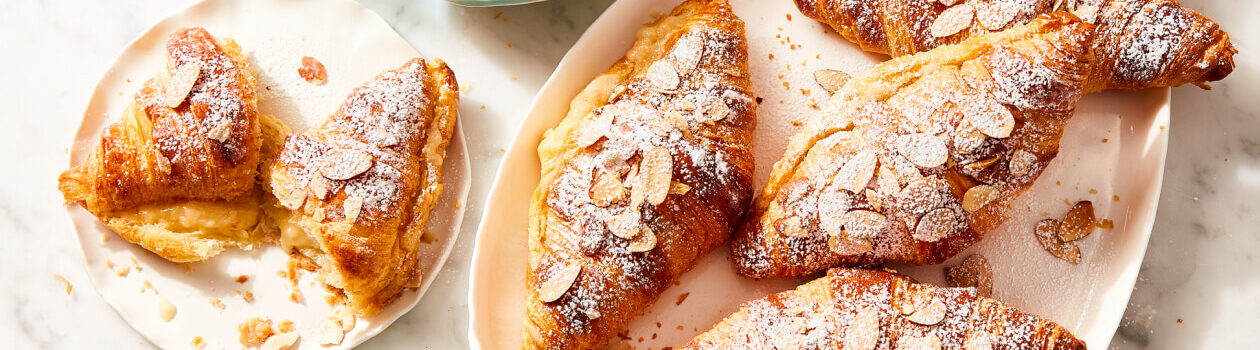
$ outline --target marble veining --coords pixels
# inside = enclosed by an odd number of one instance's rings
[[[65,166],[65,148],[74,133],[90,91],[111,60],[130,40],[154,22],[191,3],[187,1],[81,1],[14,0],[0,7],[0,42],[5,43],[6,55],[0,56],[0,66],[8,68],[0,88],[0,104],[7,111],[0,124],[0,200],[0,279],[7,283],[0,291],[0,347],[15,349],[153,348],[103,301],[88,281],[54,182]],[[1250,53],[1260,50],[1260,2],[1245,0],[1182,0],[1217,20],[1230,32],[1239,51],[1236,72],[1209,92],[1186,86],[1173,90],[1170,148],[1158,218],[1132,299],[1110,349],[1208,349],[1253,347],[1254,327],[1260,323],[1260,238],[1256,199],[1260,197],[1260,105],[1255,102],[1256,81],[1260,81],[1260,61]],[[461,110],[475,178],[467,206],[480,209],[503,152],[534,95],[572,43],[612,0],[558,0],[522,6],[493,8],[462,8],[437,0],[370,0],[363,4],[379,13],[422,52],[446,59],[457,72],[496,64],[515,74],[486,81],[460,81],[466,90]],[[479,212],[471,209],[460,239],[442,274],[419,305],[385,332],[364,344],[362,349],[424,348],[431,349],[466,349],[468,267]],[[74,286],[68,296],[56,275],[63,276]],[[438,48],[460,47],[453,53]]]

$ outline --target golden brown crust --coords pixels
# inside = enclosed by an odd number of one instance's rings
[[[834,266],[859,266],[891,263],[938,264],[974,243],[1003,221],[1007,201],[1028,187],[1056,154],[1064,123],[1072,116],[1091,62],[1089,50],[1093,28],[1068,14],[1052,14],[1008,31],[977,37],[962,43],[888,61],[852,79],[832,96],[821,116],[791,138],[784,157],[776,163],[767,184],[732,241],[732,258],[741,274],[752,277],[803,276]],[[966,199],[972,191],[992,190],[984,196]]]
[[[398,69],[384,73],[351,93],[341,108],[320,127],[288,138],[270,172],[269,188],[282,205],[301,214],[293,220],[319,244],[317,256],[327,283],[344,291],[352,308],[361,315],[372,315],[398,297],[404,287],[417,287],[420,275],[417,252],[429,214],[442,190],[441,169],[457,118],[458,89],[453,72],[440,60],[416,58]]]
[[[1230,42],[1229,35],[1210,19],[1181,5],[1177,0],[1027,0],[957,1],[958,5],[972,8],[968,26],[955,34],[937,37],[932,34],[931,26],[950,7],[933,0],[795,0],[798,7],[805,15],[828,24],[843,36],[869,51],[901,56],[926,51],[941,45],[958,43],[968,38],[1013,27],[1029,22],[1039,14],[1060,11],[1071,12],[1096,25],[1098,38],[1094,44],[1097,60],[1085,91],[1109,89],[1127,90],[1192,84],[1207,88],[1206,82],[1221,80],[1234,69],[1233,55],[1237,52]]]
[[[976,346],[980,349],[1085,349],[1086,345],[1061,326],[1050,321],[1018,310],[1004,303],[978,296],[973,288],[946,288],[917,283],[905,276],[885,271],[853,269],[832,269],[826,276],[807,283],[795,289],[745,303],[741,309],[680,349],[773,349],[778,348],[839,349],[862,348],[856,344],[870,344],[869,349],[899,349],[919,339],[939,339],[937,349],[972,349],[966,344],[978,344],[987,338],[989,347]],[[933,310],[932,303],[938,300],[943,304],[944,316],[938,320],[930,314]],[[874,315],[875,324],[862,324],[861,317]]]
[[[726,240],[751,199],[752,170],[751,135],[755,121],[743,26],[725,0],[693,0],[684,2],[667,15],[644,27],[629,52],[576,97],[561,124],[547,132],[539,147],[543,177],[531,203],[524,349],[599,349],[635,317],[651,306],[665,288]],[[567,270],[571,280],[559,284]]]

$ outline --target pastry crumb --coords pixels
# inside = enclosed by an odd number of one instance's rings
[[[222,301],[222,300],[216,298],[210,300],[210,304],[215,307],[219,309],[225,309],[225,305]]]
[[[57,274],[53,274],[53,277],[63,283],[65,287],[65,291],[66,295],[70,295],[72,291],[73,287],[71,283],[64,277],[61,275]]]
[[[327,74],[325,67],[320,61],[312,57],[304,56],[302,59],[302,64],[298,69],[298,73],[306,82],[317,85],[321,85],[326,82]]]
[[[161,298],[159,301],[159,316],[163,322],[168,322],[172,320],[176,313],[176,309],[175,305],[165,298]]]
[[[336,320],[329,319],[321,323],[318,340],[321,345],[340,345],[344,338],[344,333],[340,324]]]
[[[141,289],[140,292],[143,293],[147,290],[152,290],[156,295],[157,291],[156,289],[148,280],[144,281]]]
[[[238,323],[239,343],[245,346],[250,346],[262,344],[269,338],[275,334],[271,324],[271,320],[268,318],[253,317],[239,324]]]
[[[283,350],[290,349],[297,341],[300,336],[296,333],[289,332],[291,333],[283,333],[269,338],[264,342],[260,348],[260,350]]]
[[[249,280],[249,276],[245,275],[240,275],[235,278],[236,283],[240,284],[244,284],[245,283]]]
[[[675,303],[675,305],[680,305],[688,298],[690,293],[689,292],[685,292],[681,294],[680,294],[677,299]]]
[[[293,332],[296,328],[295,323],[289,320],[285,320],[280,322],[277,326],[277,330],[281,333],[286,333]]]
[[[190,344],[192,348],[197,349],[204,349],[206,344],[202,336],[194,336]]]
[[[114,273],[120,277],[124,277],[128,275],[130,271],[130,266],[126,265],[118,265],[114,267]]]

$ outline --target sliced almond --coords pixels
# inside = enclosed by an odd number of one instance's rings
[[[945,138],[940,136],[924,133],[915,133],[900,136],[897,140],[897,146],[899,153],[905,157],[912,163],[917,166],[924,168],[932,168],[945,164],[949,157],[949,152]]]
[[[908,335],[898,338],[896,345],[894,348],[900,350],[940,350],[942,347],[942,342],[938,336],[934,334],[929,334],[926,336],[918,336]]]
[[[828,237],[828,245],[831,250],[837,254],[844,256],[854,256],[863,254],[873,251],[873,246],[868,240],[854,239],[849,237],[843,232],[839,235]]]
[[[987,138],[983,133],[971,127],[967,127],[970,129],[964,129],[957,132],[954,136],[954,149],[960,154],[969,154],[980,148],[983,145]]]
[[[893,168],[882,165],[879,168],[877,180],[880,192],[890,195],[895,195],[901,191],[901,186],[897,172]]]
[[[374,160],[371,154],[361,150],[353,149],[334,149],[329,151],[322,157],[324,161],[324,165],[321,170],[323,176],[333,180],[347,180],[365,172],[373,166]]]
[[[671,184],[673,172],[672,157],[668,150],[663,147],[657,147],[644,154],[639,173],[641,180],[640,184],[644,186],[646,201],[653,205],[658,205],[663,202],[667,195]]]
[[[946,208],[937,208],[924,215],[919,221],[913,234],[913,238],[920,241],[929,242],[936,242],[950,234],[954,230],[957,223],[957,217],[953,210]]]
[[[907,315],[905,319],[918,324],[927,326],[939,324],[945,317],[947,309],[942,298],[933,296],[927,303],[915,305],[915,310],[913,314]],[[931,293],[925,290],[924,293]]]
[[[591,189],[591,197],[594,204],[601,207],[605,207],[619,201],[623,198],[624,189],[618,174],[601,171],[597,171],[596,179]]]
[[[779,219],[774,222],[774,225],[780,234],[789,237],[802,237],[807,236],[809,232],[804,226],[804,224],[800,217],[794,216],[790,216],[788,217]]]
[[[356,222],[362,210],[364,203],[364,199],[357,196],[352,196],[346,198],[343,202],[344,215],[347,222]]]
[[[298,210],[305,203],[307,196],[307,191],[300,189],[292,189],[286,186],[276,186],[274,192],[280,205],[291,210]]]
[[[871,207],[877,212],[883,210],[884,202],[884,196],[878,192],[872,189],[866,189],[864,193],[866,200]]]
[[[1058,235],[1058,231],[1060,224],[1056,219],[1046,219],[1037,223],[1035,227],[1034,233],[1040,245],[1046,250],[1056,257],[1072,264],[1079,264],[1080,254],[1079,247],[1075,242],[1069,241],[1066,242],[1061,240]]]
[[[993,350],[996,339],[991,333],[981,330],[976,330],[968,335],[963,347],[963,350]]]
[[[850,193],[844,192],[837,189],[833,186],[829,186],[819,194],[816,205],[820,227],[828,236],[844,236],[843,226],[845,222],[846,214],[850,208],[852,196]]]
[[[1009,109],[1005,106],[993,99],[987,98],[972,98],[964,101],[962,106],[965,117],[971,126],[975,127],[979,131],[987,136],[1000,139],[1009,137],[1012,132],[1015,125],[1015,120]]]
[[[885,224],[886,220],[885,216],[876,212],[865,210],[854,210],[849,212],[845,216],[845,231],[848,236],[855,239],[868,240],[876,237],[883,228]]]
[[[988,1],[987,6],[983,6],[976,9],[976,21],[984,28],[990,31],[999,31],[1006,27],[1018,14],[1024,3],[1017,1]]]
[[[578,147],[587,147],[592,145],[605,136],[610,129],[614,120],[614,115],[611,113],[601,113],[593,119],[587,121],[581,130],[577,140]]]
[[[607,103],[612,103],[616,101],[628,89],[623,85],[617,85],[611,92],[607,100]]]
[[[728,116],[730,109],[725,100],[719,97],[712,97],[707,99],[705,111],[704,113],[705,117],[701,122],[708,123],[713,123],[724,119]]]
[[[898,203],[901,208],[914,215],[920,215],[925,214],[931,210],[939,207],[944,198],[941,192],[946,189],[947,185],[944,180],[936,178],[923,177],[908,183],[897,196]]]
[[[312,175],[308,181],[308,188],[314,196],[321,200],[325,200],[329,192],[330,185],[328,181],[320,172],[316,171]]]
[[[1008,165],[1008,169],[1012,175],[1019,176],[1024,176],[1031,172],[1038,159],[1036,155],[1021,149],[1018,149],[1012,152]]]
[[[158,305],[159,311],[159,315],[160,319],[164,322],[168,322],[172,320],[176,313],[176,307],[169,299],[165,298],[161,298]]]
[[[170,160],[166,157],[158,150],[154,150],[155,166],[158,171],[166,175],[170,175],[172,170],[171,167]]]
[[[879,312],[877,309],[867,306],[858,311],[844,335],[843,342],[843,348],[847,350],[874,350],[881,336],[881,329],[879,321]]]
[[[627,247],[627,250],[631,252],[645,252],[654,249],[657,243],[657,237],[652,229],[644,225],[636,236],[632,238]]]
[[[647,71],[646,76],[650,84],[657,89],[670,91],[677,89],[681,82],[680,77],[673,64],[663,60],[659,60],[650,65]]]
[[[639,211],[637,207],[630,207],[629,210],[612,216],[609,220],[607,224],[608,229],[616,236],[625,239],[631,239],[640,232],[641,220]]]
[[[299,337],[299,335],[295,332],[289,332],[287,333],[282,333],[268,338],[260,347],[261,350],[286,350],[291,348],[295,344]]]
[[[826,69],[822,69],[814,72],[815,81],[826,91],[833,93],[841,89],[850,80],[851,76],[839,70]]]
[[[208,139],[214,140],[220,142],[225,142],[230,135],[231,129],[231,122],[227,120],[223,120],[218,124],[208,131],[206,135]]]
[[[1095,216],[1092,202],[1088,201],[1079,201],[1069,211],[1062,221],[1058,231],[1059,238],[1064,241],[1075,241],[1085,237],[1092,233],[1095,223]]]
[[[1097,17],[1099,9],[1097,6],[1087,5],[1082,5],[1070,11],[1084,22],[1092,24],[1095,24]]]
[[[837,171],[832,180],[832,184],[840,187],[853,193],[862,193],[873,176],[878,163],[877,154],[873,151],[865,150],[858,153],[851,158]]]
[[[964,194],[962,202],[962,208],[968,212],[975,212],[981,209],[986,205],[997,198],[999,193],[998,189],[996,187],[988,185],[978,185],[970,188]]]
[[[678,195],[683,195],[689,192],[693,188],[685,183],[677,182],[672,182],[669,190],[669,194]]]
[[[679,37],[675,44],[671,55],[673,60],[678,71],[684,74],[688,73],[697,67],[704,53],[705,48],[703,40],[695,35],[684,35]]]
[[[562,296],[571,288],[582,270],[582,265],[574,263],[574,264],[564,266],[560,268],[549,278],[541,282],[539,290],[539,300],[543,302],[552,302],[559,299]]]
[[[169,80],[163,89],[163,103],[166,107],[175,108],[182,104],[185,101],[198,80],[201,72],[201,63],[195,61],[188,62],[176,68]]]
[[[369,127],[365,136],[374,144],[381,147],[386,147],[393,146],[399,143],[399,139],[397,135],[382,127]]]
[[[947,284],[951,287],[971,287],[976,289],[978,295],[982,297],[990,297],[992,289],[992,267],[983,255],[976,254],[968,257],[959,265],[945,268],[946,278]]]
[[[974,8],[968,3],[963,3],[949,8],[942,12],[932,23],[929,28],[932,36],[938,38],[951,36],[971,26],[974,15]]]
[[[978,161],[977,161],[964,165],[965,170],[973,172],[979,172],[984,170],[996,163],[1000,159],[997,157],[992,157]]]
[[[339,323],[334,320],[325,320],[321,322],[318,335],[318,342],[322,345],[340,345],[344,338],[344,333]]]

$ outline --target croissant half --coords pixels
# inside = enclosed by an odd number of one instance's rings
[[[775,165],[768,182],[732,242],[732,257],[740,273],[749,277],[804,276],[834,266],[860,266],[890,263],[935,264],[945,260],[976,242],[1005,219],[1006,202],[1028,187],[1056,154],[1065,122],[1072,116],[1091,63],[1090,45],[1094,27],[1067,13],[1053,13],[1007,31],[984,35],[922,53],[893,59],[855,77],[833,95],[820,116],[791,138],[784,156]]]
[[[372,315],[397,298],[404,288],[419,286],[420,276],[417,253],[429,215],[442,190],[442,166],[457,119],[458,87],[453,73],[442,60],[416,58],[393,71],[386,72],[351,93],[338,111],[319,127],[288,138],[271,168],[268,186],[280,205],[269,210],[280,226],[282,245],[292,253],[311,258],[318,264],[325,283],[344,292],[351,308],[360,315]]]
[[[1004,303],[978,296],[975,288],[946,288],[916,283],[908,277],[884,271],[853,269],[833,269],[825,276],[788,291],[745,303],[739,310],[680,349],[834,349],[861,350],[886,349],[970,349],[997,350],[1032,349],[1086,349],[1086,345],[1061,326],[1043,318],[1022,312]]]
[[[258,114],[254,78],[239,47],[231,40],[218,41],[202,28],[183,28],[172,34],[167,41],[167,73],[147,81],[119,120],[106,128],[97,147],[84,162],[63,173],[59,179],[59,187],[68,202],[78,202],[119,235],[171,261],[180,262],[203,260],[232,245],[250,246],[261,234],[263,224],[257,203],[261,195],[256,188],[262,145],[267,142],[260,126],[264,123],[274,128],[288,128],[271,117]]]
[[[689,0],[638,32],[636,41],[625,57],[595,79],[575,98],[561,124],[547,132],[539,147],[542,177],[531,203],[524,349],[600,349],[632,320],[651,306],[664,290],[708,253],[726,241],[750,202],[753,166],[750,148],[755,119],[743,25],[725,0]]]
[[[1221,80],[1234,69],[1233,56],[1236,52],[1227,35],[1213,20],[1183,6],[1176,0],[854,0],[794,0],[802,13],[829,25],[846,38],[860,45],[864,50],[900,56],[929,50],[942,45],[957,43],[972,37],[1021,25],[1044,13],[1068,11],[1097,26],[1097,39],[1094,44],[1096,63],[1085,90],[1091,92],[1105,89],[1136,90],[1151,87],[1165,87],[1194,84],[1207,89],[1206,82]]]

